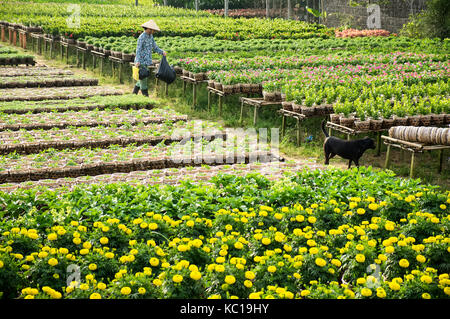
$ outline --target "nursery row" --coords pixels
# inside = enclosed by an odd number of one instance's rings
[[[143,171],[134,171],[127,173],[102,174],[93,176],[68,177],[53,179],[42,179],[38,181],[30,181],[18,183],[8,183],[0,184],[0,190],[6,192],[11,192],[21,189],[26,189],[35,188],[41,191],[48,189],[56,189],[60,192],[72,190],[80,185],[95,184],[102,183],[106,184],[117,183],[126,183],[129,185],[146,185],[163,184],[167,185],[180,184],[188,180],[195,181],[202,181],[206,183],[214,176],[221,174],[232,174],[238,176],[242,176],[256,171],[265,176],[271,180],[278,179],[287,173],[301,171],[306,165],[311,169],[318,168],[321,166],[307,162],[270,162],[266,163],[256,162],[248,164],[243,163],[234,165],[230,159],[227,164],[221,165],[214,165],[188,166],[177,168],[154,169]],[[197,165],[200,163],[191,163]]]
[[[71,127],[63,129],[54,128],[47,130],[30,130],[8,131],[0,132],[0,137],[2,141],[0,148],[0,153],[5,154],[14,152],[27,154],[38,152],[45,149],[52,148],[62,149],[67,148],[94,147],[106,147],[113,144],[126,145],[135,143],[140,144],[148,143],[153,145],[165,141],[170,144],[173,141],[180,141],[186,138],[194,138],[198,136],[205,136],[211,137],[224,135],[217,124],[204,121],[200,123],[195,121],[179,122],[173,122],[167,121],[160,124],[145,124],[139,123],[134,126],[127,124],[120,126],[113,125],[106,127],[101,126],[89,127]]]
[[[35,190],[0,194],[5,209],[0,224],[1,237],[0,258],[0,289],[7,298],[286,298],[405,298],[409,299],[450,298],[449,263],[449,217],[450,194],[415,180],[399,180],[391,173],[362,168],[358,170],[309,170],[287,175],[281,180],[272,181],[258,174],[239,176],[222,174],[212,177],[209,184],[185,182],[178,186],[134,186],[119,184],[79,187],[68,193],[45,191],[37,195]],[[74,282],[66,284],[68,266],[79,270],[81,276]]]
[[[310,24],[302,21],[278,19],[236,19],[230,20],[215,16],[161,16],[151,15],[160,28],[162,36],[194,36],[198,35],[223,39],[238,40],[255,38],[270,39],[275,38],[296,39],[317,38],[315,37],[327,38],[334,37],[333,29],[317,24]],[[140,25],[148,19],[148,15],[114,16],[108,16],[108,10],[103,10],[96,16],[83,15],[84,9],[80,12],[80,24],[68,24],[67,20],[69,16],[66,5],[60,8],[66,11],[66,15],[47,15],[52,11],[43,5],[35,11],[35,6],[28,7],[24,4],[4,4],[0,9],[0,13],[5,22],[17,28],[38,27],[46,34],[66,37],[70,39],[76,39],[88,36],[102,37],[107,36],[119,36],[142,33]],[[16,7],[11,10],[11,6]],[[141,20],[140,24],[137,18]]]
[[[46,76],[44,75],[22,76],[5,76],[7,77],[0,76],[0,89],[7,88],[35,87],[58,87],[81,86],[93,86],[98,85],[98,79],[81,76],[65,75],[53,75],[55,74]]]
[[[0,102],[15,101],[37,101],[57,99],[71,99],[107,95],[119,95],[123,93],[121,90],[111,87],[105,86],[87,86],[83,87],[64,87],[58,88],[54,87],[36,88],[22,88],[0,89]]]
[[[7,154],[0,156],[1,172],[9,171],[9,175],[19,170],[26,171],[32,169],[52,168],[81,167],[85,165],[98,164],[106,164],[111,165],[115,163],[131,162],[135,160],[164,160],[173,159],[178,157],[191,158],[198,158],[202,156],[209,157],[212,155],[221,156],[226,159],[228,154],[234,158],[234,153],[249,153],[259,151],[269,151],[268,145],[265,147],[252,144],[250,141],[240,141],[238,146],[234,141],[230,140],[225,141],[220,138],[212,140],[203,139],[192,141],[186,141],[182,144],[178,142],[173,142],[168,144],[163,141],[153,146],[147,144],[122,146],[118,145],[110,145],[105,148],[93,148],[65,149],[61,150],[49,149],[43,150],[38,153],[22,155],[15,153]],[[2,178],[8,178],[4,174]]]
[[[160,108],[149,110],[145,109],[135,110],[131,109],[127,110],[117,108],[115,109],[108,109],[100,111],[98,109],[93,111],[73,111],[54,113],[26,114],[10,114],[0,113],[0,131],[9,130],[17,130],[24,129],[28,130],[39,129],[64,128],[82,126],[101,126],[122,125],[127,124],[131,125],[156,123],[180,121],[186,121],[188,117],[170,109],[160,109]]]
[[[339,52],[360,52],[364,51],[389,53],[398,51],[439,53],[446,54],[450,46],[450,42],[443,42],[436,39],[432,40],[420,40],[402,37],[379,38],[370,40],[359,38],[350,40],[337,38],[323,39],[272,39],[268,41],[264,39],[254,39],[237,41],[233,40],[220,40],[213,37],[196,36],[192,37],[170,36],[171,37],[157,36],[157,44],[171,54],[170,58],[190,56],[197,53],[212,55],[211,53],[218,52],[229,54],[234,51],[238,56],[244,52],[248,56],[251,52],[268,51],[273,52],[284,51],[288,54],[307,54],[324,55]],[[111,37],[100,37],[87,36],[76,41],[78,45],[96,51],[107,53],[111,50],[134,53],[136,49],[137,42],[135,37],[131,36]]]
[[[274,57],[264,56],[258,56],[250,58],[209,59],[205,58],[187,58],[174,61],[174,65],[181,68],[194,73],[198,73],[211,71],[230,70],[255,69],[270,69],[274,68],[287,69],[300,69],[303,67],[310,67],[346,65],[362,65],[368,63],[374,64],[376,63],[390,65],[395,65],[405,63],[411,63],[426,64],[436,62],[442,62],[448,66],[448,58],[444,55],[399,52],[394,53],[360,54],[351,55],[344,54],[315,55],[279,56]]]
[[[33,113],[60,112],[77,111],[113,109],[119,108],[122,109],[151,109],[156,106],[160,106],[161,104],[158,100],[142,96],[143,95],[126,94],[122,95],[95,95],[83,98],[61,99],[37,101],[17,101],[3,102],[0,106],[0,112],[7,114],[20,114]]]
[[[5,77],[33,76],[62,76],[73,75],[73,72],[69,70],[60,69],[44,66],[35,66],[31,67],[25,66],[17,66],[13,67],[6,67],[0,68],[0,77],[4,78]],[[2,79],[5,80],[7,79]]]

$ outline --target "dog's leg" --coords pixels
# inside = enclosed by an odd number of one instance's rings
[[[349,160],[348,169],[352,168],[351,167],[352,159]]]
[[[329,152],[328,154],[325,150],[325,165],[328,165],[329,163]]]

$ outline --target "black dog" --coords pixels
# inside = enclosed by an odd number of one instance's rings
[[[329,165],[329,159],[334,157],[336,155],[349,160],[348,169],[351,165],[352,160],[358,168],[359,166],[359,159],[367,149],[375,149],[375,144],[372,138],[366,137],[362,139],[348,141],[335,137],[329,136],[325,129],[325,121],[322,121],[322,130],[326,138],[324,142],[325,165]]]

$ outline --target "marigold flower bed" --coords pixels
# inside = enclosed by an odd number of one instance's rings
[[[0,224],[1,237],[0,256],[0,289],[6,298],[233,298],[449,298],[449,217],[450,193],[422,184],[416,180],[401,181],[388,172],[377,172],[363,168],[349,171],[329,170],[303,171],[276,182],[256,174],[240,177],[226,174],[213,177],[210,185],[186,183],[178,186],[133,186],[122,184],[91,186],[63,194],[48,191],[36,196],[35,189],[10,194],[0,193],[5,208]],[[68,265],[80,269],[80,280],[66,285]]]

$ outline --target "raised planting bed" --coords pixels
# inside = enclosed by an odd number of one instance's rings
[[[85,147],[105,147],[115,144],[121,145],[136,144],[149,144],[154,145],[163,141],[169,144],[175,141],[188,140],[203,137],[207,137],[213,139],[217,137],[227,135],[220,131],[216,124],[207,122],[201,122],[189,121],[187,122],[165,122],[161,124],[152,124],[132,126],[127,124],[119,127],[114,126],[108,127],[99,126],[95,127],[78,127],[62,129],[40,130],[27,131],[27,130],[0,132],[0,138],[3,142],[0,146],[0,154],[6,154],[14,152],[25,154],[36,153],[49,148],[62,149],[69,148],[69,149]]]
[[[128,94],[122,95],[111,95],[99,96],[95,95],[90,97],[69,99],[62,99],[35,101],[16,101],[4,102],[0,104],[0,112],[7,114],[21,114],[34,113],[57,112],[82,111],[112,109],[118,108],[127,110],[130,109],[151,109],[157,106],[161,106],[161,101],[140,95]]]
[[[42,179],[38,181],[31,181],[16,183],[6,183],[0,184],[0,191],[11,192],[20,189],[30,189],[34,188],[49,189],[57,189],[61,191],[69,191],[81,185],[96,184],[126,183],[129,185],[150,185],[155,184],[176,185],[186,181],[194,181],[208,183],[211,178],[220,174],[232,174],[238,176],[244,176],[248,174],[257,172],[271,180],[276,180],[288,174],[294,174],[304,169],[318,169],[323,167],[320,165],[303,161],[305,162],[275,162],[244,164],[230,164],[213,166],[209,165],[193,166],[188,166],[177,168],[167,168],[142,171],[134,171],[127,173],[122,173],[104,174],[92,176],[71,177],[52,179]]]
[[[22,88],[4,89],[0,90],[0,101],[38,101],[54,99],[64,99],[83,98],[101,95],[119,95],[123,93],[122,91],[113,87],[101,86],[89,86],[87,87],[72,87],[50,88]]]
[[[21,76],[11,77],[13,76],[1,77],[0,75],[0,89],[7,88],[31,88],[38,87],[42,88],[47,87],[62,87],[85,86],[94,86],[98,85],[98,79],[94,78],[83,77],[68,75],[34,75],[30,76]]]
[[[73,72],[70,70],[60,69],[51,67],[43,66],[18,66],[14,67],[4,67],[0,68],[0,77],[6,77],[29,76],[39,76],[60,75],[73,75]]]
[[[47,130],[55,128],[82,127],[108,126],[128,124],[126,125],[133,125],[169,122],[187,121],[187,116],[168,109],[157,109],[149,110],[145,109],[135,110],[125,110],[116,108],[103,111],[96,110],[92,111],[73,111],[54,113],[55,112],[34,114],[8,114],[0,113],[0,131],[34,130],[41,129]]]
[[[5,66],[14,65],[20,65],[24,64],[29,65],[34,65],[36,62],[34,58],[34,57],[35,56],[16,53],[8,53],[4,54],[0,54],[0,66],[2,66],[7,65]]]

